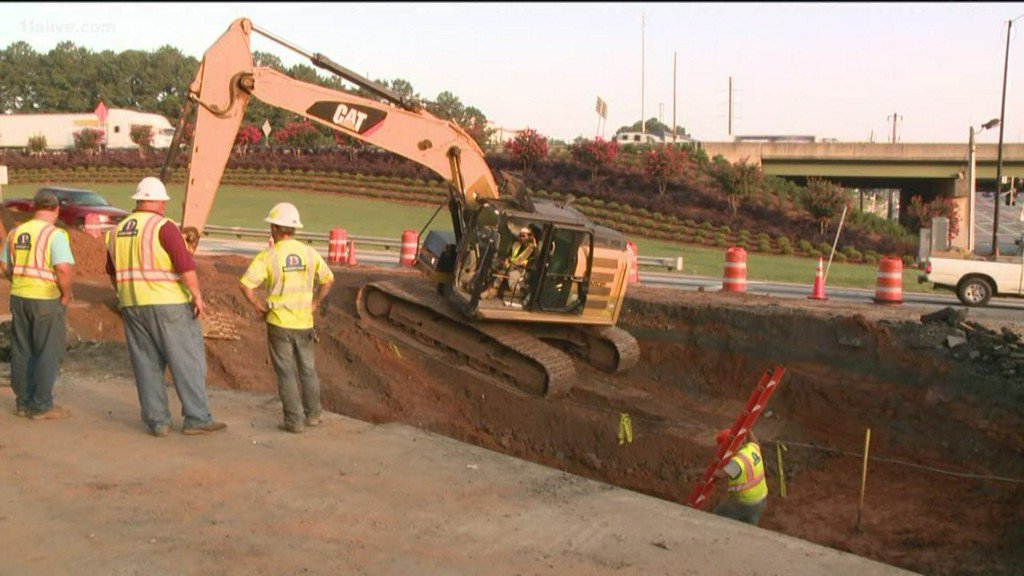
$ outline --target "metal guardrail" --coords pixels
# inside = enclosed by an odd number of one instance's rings
[[[253,238],[265,241],[269,236],[269,231],[265,229],[259,229],[208,225],[204,228],[203,236],[224,236],[241,238]],[[348,235],[348,240],[353,241],[360,246],[378,246],[383,248],[385,252],[399,251],[401,246],[401,239],[395,239],[367,236]],[[683,271],[683,257],[667,258],[641,257],[637,259],[638,265],[650,267],[665,268],[670,271]],[[294,239],[308,243],[306,244],[321,243],[327,245],[329,241],[329,233],[296,232]]]

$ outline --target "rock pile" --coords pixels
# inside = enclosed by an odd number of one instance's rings
[[[1006,378],[1014,378],[1024,375],[1024,345],[1021,341],[1021,336],[1005,327],[997,332],[975,322],[967,320],[967,309],[958,310],[950,307],[933,313],[922,315],[920,319],[923,325],[945,330],[944,345],[955,360],[973,362],[975,370],[984,374],[999,374]]]

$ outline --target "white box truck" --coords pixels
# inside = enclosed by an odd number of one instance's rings
[[[125,109],[110,109],[106,121],[102,124],[94,113],[68,114],[0,114],[0,149],[26,149],[30,137],[41,133],[46,139],[48,149],[53,151],[74,147],[73,133],[86,128],[103,130],[106,134],[106,148],[111,149],[138,149],[130,137],[131,124],[149,125],[153,128],[153,148],[165,148],[169,146],[175,130],[168,120],[159,114],[139,112]]]

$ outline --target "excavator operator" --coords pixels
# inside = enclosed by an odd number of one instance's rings
[[[481,294],[481,299],[489,299],[494,298],[505,283],[513,290],[513,294],[521,294],[525,292],[526,273],[534,255],[537,247],[533,232],[529,227],[525,226],[520,229],[517,240],[511,244],[507,257],[503,261],[499,270],[495,275],[494,284]]]

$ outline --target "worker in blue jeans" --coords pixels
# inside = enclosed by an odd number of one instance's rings
[[[205,384],[206,368],[204,344],[198,320],[205,308],[195,269],[195,263],[177,226],[163,215],[168,198],[163,182],[153,176],[141,180],[132,199],[136,201],[136,210],[122,220],[107,238],[107,271],[116,288],[141,407],[142,418],[153,436],[162,437],[170,433],[171,423],[164,374],[165,368],[169,367],[183,411],[183,433],[187,435],[206,434],[223,431],[227,424],[214,421],[208,408]]]

